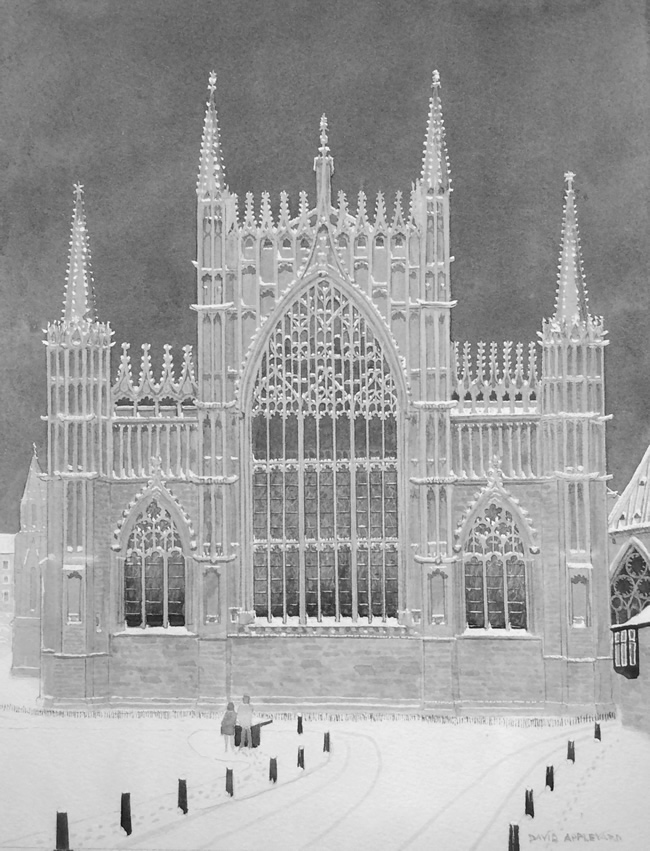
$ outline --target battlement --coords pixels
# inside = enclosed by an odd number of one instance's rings
[[[458,402],[457,412],[461,414],[523,414],[536,413],[538,409],[536,343],[528,343],[526,360],[524,356],[524,345],[520,343],[515,344],[513,361],[513,342],[505,341],[500,354],[498,344],[494,341],[488,344],[478,341],[475,358],[472,358],[472,345],[468,342],[460,343],[455,341],[453,348],[455,387],[452,398]]]
[[[229,227],[240,231],[241,235],[251,234],[260,236],[289,233],[297,235],[314,228],[322,219],[322,214],[316,206],[311,206],[307,192],[300,191],[297,212],[290,209],[288,194],[284,190],[280,195],[280,203],[276,214],[273,210],[269,193],[262,192],[258,210],[252,193],[246,193],[243,215],[239,212],[239,200],[236,194],[229,194],[224,201],[229,212]],[[377,192],[373,213],[369,213],[367,196],[362,190],[358,193],[355,211],[351,211],[344,191],[338,192],[338,207],[329,206],[329,223],[336,232],[376,234],[401,233],[417,229],[417,212],[420,201],[415,187],[412,187],[408,213],[404,212],[401,191],[397,191],[391,214],[387,209],[383,193]],[[210,221],[210,213],[205,216]]]
[[[121,357],[116,380],[112,388],[112,396],[114,404],[126,402],[133,406],[132,414],[137,416],[139,404],[146,406],[148,415],[159,416],[161,407],[175,405],[179,416],[184,402],[193,404],[197,394],[197,389],[192,358],[192,347],[188,345],[183,347],[183,363],[180,377],[176,380],[170,344],[165,344],[161,377],[157,382],[153,375],[150,352],[150,344],[143,344],[139,375],[137,382],[133,380],[131,360],[129,353],[130,343],[123,343]]]

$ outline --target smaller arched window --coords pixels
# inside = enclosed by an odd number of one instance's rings
[[[526,574],[523,543],[511,512],[492,500],[477,517],[465,545],[464,567],[466,613],[468,628],[527,629]]]
[[[610,591],[611,599],[611,619],[613,624],[622,624],[641,612],[650,602],[650,570],[647,562],[638,550],[634,547],[630,547],[612,578]]]
[[[138,518],[129,538],[124,566],[124,614],[127,627],[176,627],[185,625],[185,563],[180,536],[171,515],[153,499]]]

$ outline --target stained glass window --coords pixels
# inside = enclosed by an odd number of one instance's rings
[[[610,592],[611,604],[611,619],[613,624],[625,623],[629,619],[643,610],[650,602],[650,570],[646,561],[635,548],[630,548],[612,579]]]
[[[253,464],[252,500],[254,545],[253,568],[254,606],[258,617],[270,620],[337,621],[343,619],[384,622],[398,616],[398,530],[396,390],[381,348],[363,317],[337,286],[319,283],[308,288],[276,324],[262,358],[253,395],[251,435]]]
[[[483,512],[477,517],[465,546],[464,565],[466,612],[467,624],[470,628],[527,629],[526,582],[526,570],[524,558],[524,547],[512,514],[495,502],[491,502]]]
[[[127,627],[172,627],[185,625],[185,561],[180,537],[170,514],[153,499],[148,505],[137,521],[129,538],[124,566],[124,614]]]

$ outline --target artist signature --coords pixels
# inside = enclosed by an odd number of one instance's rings
[[[622,837],[619,833],[601,832],[577,832],[557,833],[553,831],[547,831],[549,832],[536,834],[528,833],[528,837],[529,843],[541,842],[557,844],[566,843],[586,843],[607,841],[610,842],[623,842]]]

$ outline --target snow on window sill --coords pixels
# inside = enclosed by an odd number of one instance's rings
[[[494,638],[497,639],[535,639],[536,637],[526,630],[522,629],[501,629],[493,628],[489,629],[483,628],[473,628],[467,627],[460,637],[466,637],[476,639]]]
[[[141,628],[127,627],[120,631],[113,633],[113,635],[146,636],[152,635],[183,636],[187,636],[196,637],[196,633],[190,631],[185,627],[149,627]]]

